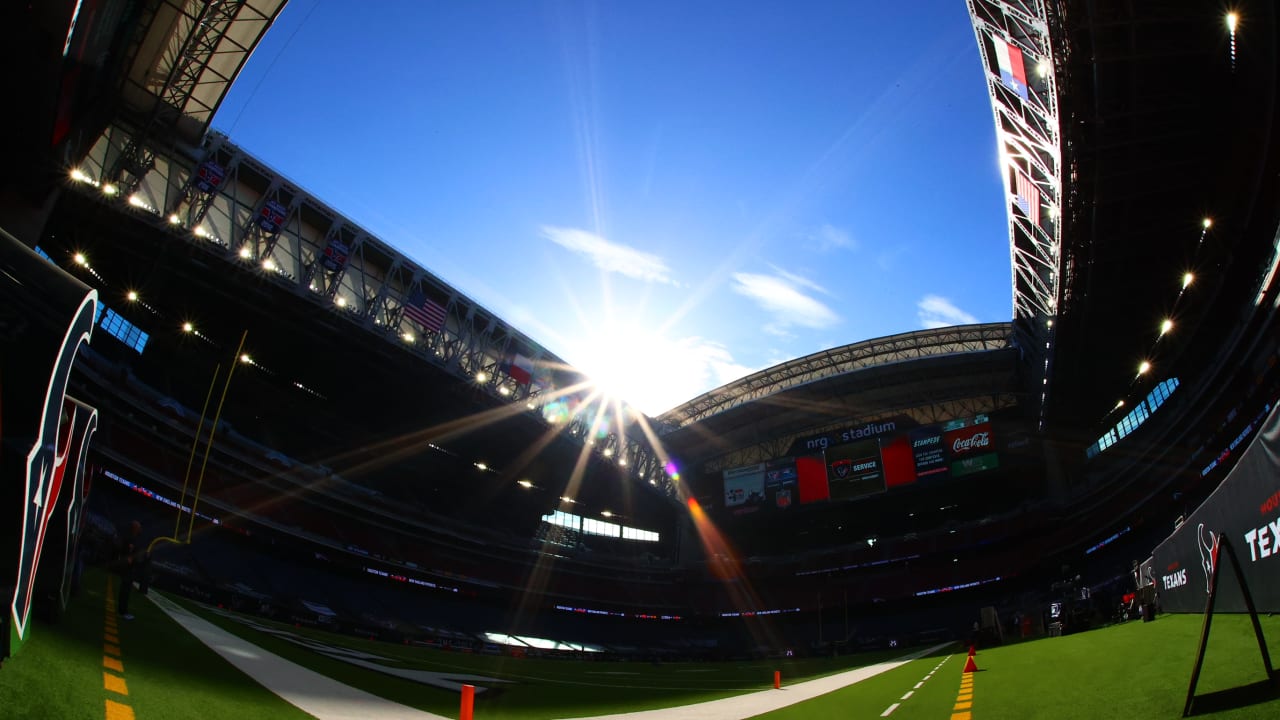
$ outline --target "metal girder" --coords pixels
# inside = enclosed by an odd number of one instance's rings
[[[218,133],[210,133],[200,153],[189,156],[149,147],[155,159],[127,196],[119,186],[109,195],[100,190],[108,184],[100,180],[137,137],[132,127],[109,126],[79,169],[82,189],[119,208],[150,220],[158,230],[222,259],[238,273],[253,273],[317,304],[321,312],[332,313],[412,353],[500,401],[524,403],[541,417],[541,406],[560,389],[580,384],[586,379],[560,359],[420,265],[343,216]],[[572,418],[566,430],[638,481],[644,482],[675,498],[675,490],[663,470],[662,454],[654,452],[637,429],[635,439],[611,427],[601,433],[586,412]],[[438,329],[421,326],[405,312],[407,302],[419,292],[443,309],[444,321]],[[536,367],[549,370],[551,386],[520,382],[512,376],[510,363],[515,352],[531,359]],[[224,174],[215,192],[205,192],[198,187],[199,169],[206,160],[216,162]],[[270,230],[261,224],[262,211],[271,201],[284,208],[283,217]],[[344,261],[327,267],[325,250],[342,242]]]
[[[141,146],[160,140],[179,140],[190,148],[200,142],[229,87],[256,46],[284,6],[286,0],[151,0],[145,2],[122,92],[125,107],[147,121],[139,124]],[[174,138],[158,138],[156,133],[173,133]]]
[[[1010,347],[1012,329],[1010,323],[987,323],[917,331],[868,340],[819,352],[766,369],[704,394],[660,416],[658,420],[668,432],[725,411],[807,383],[865,368],[921,358]]]
[[[1040,380],[1041,391],[1035,403],[1043,426],[1053,354],[1053,323],[1066,299],[1063,294],[1069,283],[1070,263],[1062,249],[1063,176],[1059,78],[1066,66],[1067,43],[1062,39],[1060,9],[1046,0],[967,0],[980,55],[984,65],[996,129],[998,151],[1005,178],[1008,201],[1014,318],[1018,342],[1028,356]],[[1006,46],[1025,69],[1025,83],[1003,81],[999,58]]]

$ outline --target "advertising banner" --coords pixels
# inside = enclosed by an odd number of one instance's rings
[[[763,506],[765,498],[764,491],[765,467],[764,463],[755,465],[725,470],[723,474],[725,495],[725,508],[734,508],[742,506],[751,506],[757,508]]]
[[[803,455],[795,457],[798,480],[799,500],[802,504],[828,500],[830,495],[825,458],[821,455]]]
[[[260,212],[258,222],[260,228],[267,234],[275,234],[281,229],[285,221],[287,210],[282,204],[274,200],[267,200],[264,204]]]
[[[950,456],[953,461],[967,456],[984,454],[995,450],[990,423],[984,423],[960,429],[948,431],[944,435],[944,443]]]
[[[200,164],[196,171],[194,185],[203,193],[212,193],[218,190],[225,178],[225,170],[216,162],[209,160]]]
[[[1273,410],[1235,467],[1203,504],[1168,538],[1154,549],[1150,570],[1161,608],[1171,612],[1204,612],[1208,595],[1209,575],[1214,565],[1214,546],[1224,539],[1230,542],[1243,567],[1243,573],[1259,612],[1280,612],[1280,411]],[[1216,607],[1217,612],[1246,612],[1244,600],[1232,571],[1227,567],[1221,569]]]
[[[854,498],[873,493],[883,492],[886,488],[880,455],[879,440],[872,439],[833,447],[826,454],[828,482],[832,499],[837,500]]]
[[[990,453],[982,455],[964,457],[952,463],[950,467],[952,477],[960,477],[988,470],[999,468],[998,453]]]
[[[798,470],[794,458],[784,458],[766,463],[765,480],[764,484],[766,501],[770,506],[776,509],[789,509],[794,504],[799,502],[798,483]]]
[[[948,465],[942,430],[937,426],[927,426],[913,431],[907,435],[910,439],[916,474],[918,478],[932,477],[936,479],[945,478],[948,472]]]
[[[881,453],[884,471],[886,488],[892,488],[904,486],[915,483],[917,479],[913,457],[913,453],[909,436],[901,435],[888,442],[882,442]]]

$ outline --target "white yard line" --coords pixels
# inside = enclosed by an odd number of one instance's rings
[[[280,657],[246,641],[187,611],[155,591],[145,596],[177,623],[219,655],[251,678],[289,703],[320,720],[449,720],[445,717],[399,704],[339,682]]]
[[[897,660],[880,663],[792,685],[784,685],[782,690],[765,690],[717,700],[683,706],[578,719],[583,720],[743,720],[826,694],[904,665],[910,661],[929,654],[953,643],[943,643],[903,656]]]

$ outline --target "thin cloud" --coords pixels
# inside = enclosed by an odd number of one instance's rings
[[[581,229],[544,226],[540,228],[542,237],[573,252],[586,256],[596,267],[605,272],[616,273],[646,282],[670,284],[677,284],[670,274],[670,268],[660,256],[625,245],[612,242],[598,235]]]
[[[809,236],[811,241],[819,252],[826,252],[839,249],[856,249],[857,244],[848,231],[837,227],[828,223],[821,226]]]
[[[975,316],[952,303],[949,299],[935,295],[927,295],[917,303],[918,316],[923,328],[932,329],[964,324],[972,324],[978,322]]]
[[[775,334],[793,325],[814,328],[828,327],[838,322],[840,318],[827,305],[803,292],[801,288],[822,289],[808,281],[796,282],[790,274],[770,275],[743,273],[733,273],[733,291],[752,299],[763,309],[773,314],[774,319],[768,326]]]
[[[831,295],[831,293],[823,287],[815,282],[801,276],[786,271],[773,265],[769,266],[778,276],[796,286],[807,288],[822,294]]]

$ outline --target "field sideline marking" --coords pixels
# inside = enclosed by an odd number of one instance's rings
[[[916,683],[911,690],[906,692],[899,700],[906,701],[913,695],[915,691],[921,688],[934,674],[939,669],[950,659],[949,654],[932,670],[919,682]],[[901,705],[901,702],[895,702],[888,707],[881,715],[881,717],[887,717]]]
[[[952,644],[948,642],[907,654],[895,660],[883,662],[807,681],[785,686],[782,691],[771,689],[688,705],[578,719],[583,720],[742,720],[830,693],[869,678],[899,667]]]
[[[146,597],[180,626],[240,671],[287,702],[321,720],[450,720],[445,717],[393,702],[315,672],[267,651],[191,613],[158,593],[151,592]]]
[[[121,655],[119,629],[116,623],[116,613],[115,596],[112,577],[108,574],[104,602],[105,617],[104,622],[103,685],[104,691],[115,694],[126,699],[129,694],[123,674],[124,670]],[[135,714],[131,706],[107,696],[104,706],[105,720],[135,720]],[[125,583],[129,580],[121,578]]]

